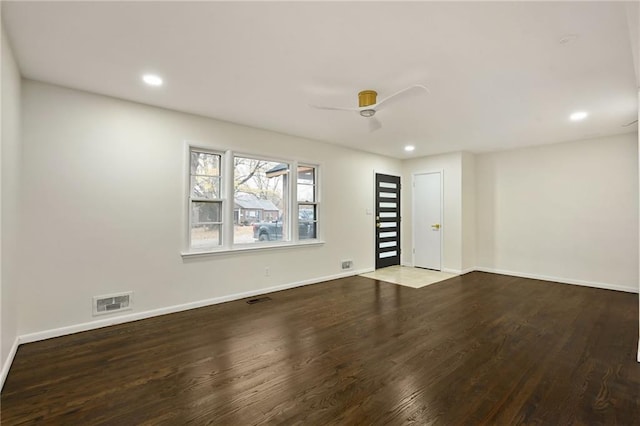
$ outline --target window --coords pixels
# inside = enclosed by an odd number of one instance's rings
[[[231,151],[217,152],[201,148],[189,147],[190,182],[189,189],[189,248],[197,252],[222,251],[263,246],[296,244],[300,241],[318,239],[318,166],[300,163],[296,161],[280,161],[245,155],[236,154]]]
[[[254,158],[235,156],[234,161],[234,234],[233,242],[237,244],[245,244],[263,241],[290,241],[289,221],[289,163],[269,161]]]
[[[213,247],[222,245],[222,231],[223,203],[221,193],[221,155],[213,153],[191,150],[190,155],[190,247],[195,248]]]
[[[317,201],[316,178],[316,167],[307,165],[300,165],[297,169],[297,192],[298,214],[298,239],[311,239],[316,238],[317,232]]]

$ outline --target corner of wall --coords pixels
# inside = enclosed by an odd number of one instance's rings
[[[19,212],[21,159],[21,75],[13,54],[10,42],[1,23],[0,15],[0,36],[2,59],[0,69],[0,78],[2,89],[2,97],[0,105],[0,218],[0,365],[2,369],[0,375],[0,389],[4,384],[5,380],[17,349],[18,321],[18,288],[17,279],[18,269],[17,248],[20,216]]]

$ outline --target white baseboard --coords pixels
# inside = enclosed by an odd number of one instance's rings
[[[461,275],[476,271],[477,269],[474,267],[470,267],[472,268],[467,268],[460,271],[460,275]]]
[[[461,270],[455,269],[446,268],[442,268],[441,271],[447,273],[460,275],[462,272]]]
[[[0,373],[0,391],[3,387],[14,359],[19,345],[19,337],[16,337],[7,357],[7,358],[2,366],[2,369]]]
[[[78,324],[21,335],[18,338],[19,344],[28,343],[71,334],[139,320],[167,314],[174,313],[197,308],[241,299],[274,292],[331,280],[357,275],[371,271],[371,269],[364,269],[360,270],[353,270],[333,275],[316,278],[270,287],[192,302],[188,303],[139,312]]]
[[[637,360],[640,364],[640,338],[639,336],[638,349]]]
[[[492,273],[511,276],[556,282],[566,284],[577,285],[612,290],[634,293],[639,293],[638,288],[623,286],[615,284],[604,283],[580,280],[534,274],[517,272],[497,269],[484,267],[475,267],[476,271]]]

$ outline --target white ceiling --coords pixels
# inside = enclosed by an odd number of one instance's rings
[[[600,2],[408,2],[303,2],[212,2],[2,2],[2,15],[22,73],[27,78],[329,142],[399,158],[463,150],[477,152],[573,140],[637,131],[637,126],[621,127],[637,118],[637,91],[625,8],[622,3]],[[354,113],[310,109],[309,104],[356,106],[358,90],[375,89],[383,97],[414,83],[429,86],[430,95],[417,95],[377,113],[384,127],[369,134],[366,119]],[[161,88],[149,88],[140,81],[143,72],[158,72],[167,83]],[[590,117],[582,122],[569,122],[568,115],[577,110],[589,111]],[[413,155],[401,149],[407,142],[417,146]],[[567,44],[559,41],[568,35],[576,36]]]

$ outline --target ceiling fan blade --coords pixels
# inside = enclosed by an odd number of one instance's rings
[[[330,110],[347,111],[356,112],[360,111],[360,108],[356,107],[338,107],[328,106],[312,105],[308,105],[312,108],[324,110]]]
[[[392,101],[396,101],[401,99],[414,92],[414,93],[424,91],[430,93],[429,89],[425,86],[421,85],[413,85],[399,91],[383,99],[374,106],[374,109],[377,111],[383,108],[388,106]]]
[[[382,126],[382,124],[379,119],[378,120],[375,116],[368,118],[369,124],[369,132],[373,132],[380,129]]]

